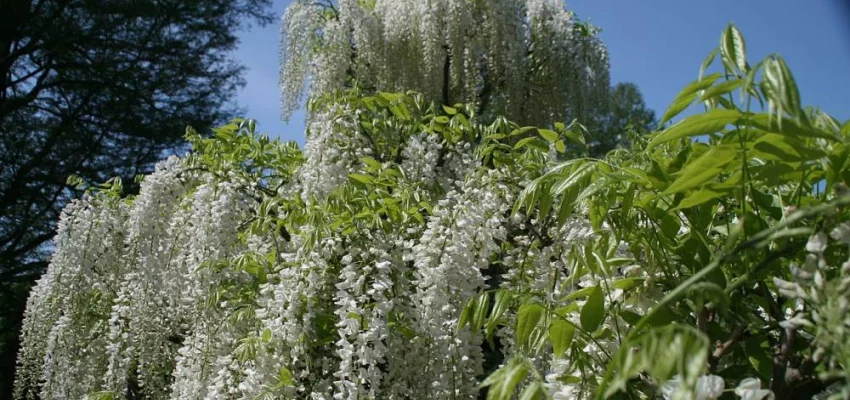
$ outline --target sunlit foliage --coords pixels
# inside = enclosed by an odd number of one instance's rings
[[[850,247],[850,124],[801,106],[795,81],[781,57],[772,56],[750,67],[740,33],[731,25],[702,69],[720,68],[724,73],[703,74],[679,94],[661,120],[661,129],[599,159],[589,157],[580,125],[553,123],[553,129],[520,126],[500,116],[483,125],[476,117],[477,105],[435,105],[430,94],[338,91],[313,98],[305,150],[255,135],[253,121],[237,120],[205,138],[190,130],[187,135],[194,149],[187,157],[169,159],[143,181],[139,196],[121,199],[115,184],[91,191],[64,211],[53,264],[30,296],[16,393],[19,398],[328,399],[454,399],[721,398],[805,398],[827,390],[837,398],[848,397]],[[706,111],[666,124],[694,101],[704,104]]]

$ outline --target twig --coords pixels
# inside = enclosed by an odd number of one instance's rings
[[[733,331],[729,338],[718,346],[711,355],[709,359],[709,369],[710,373],[714,373],[718,365],[720,359],[747,333],[746,326],[739,326],[733,330]]]
[[[773,375],[771,381],[770,388],[774,394],[778,394],[780,398],[784,397],[782,394],[786,386],[786,371],[790,353],[797,333],[796,329],[789,328],[784,330],[784,340],[779,352],[774,358],[774,362]]]

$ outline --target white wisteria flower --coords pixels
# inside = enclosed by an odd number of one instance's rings
[[[364,87],[376,87],[386,91],[414,91],[424,94],[428,100],[437,100],[449,105],[459,102],[479,102],[483,112],[490,116],[501,115],[522,123],[548,123],[553,120],[584,117],[603,106],[609,87],[609,63],[607,50],[589,27],[576,20],[560,0],[502,0],[472,3],[459,0],[377,0],[366,6],[355,0],[342,0],[334,7],[322,7],[320,2],[302,0],[294,2],[283,16],[281,28],[281,105],[283,116],[287,119],[303,99],[306,85],[311,98],[317,98],[344,88],[349,73]],[[500,93],[490,93],[496,85]]]
[[[774,395],[769,389],[761,389],[761,381],[756,378],[746,378],[739,383],[735,390],[735,394],[743,400],[774,400]]]
[[[715,375],[706,375],[698,378],[692,394],[688,391],[683,382],[681,376],[678,375],[662,385],[662,393],[665,400],[682,399],[709,400],[714,400],[721,396],[725,387],[724,379]]]

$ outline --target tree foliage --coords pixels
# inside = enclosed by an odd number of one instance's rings
[[[232,92],[241,85],[241,67],[230,59],[228,53],[238,43],[234,33],[251,22],[267,23],[272,20],[266,13],[268,0],[224,1],[147,1],[12,0],[0,2],[0,309],[0,344],[4,347],[1,365],[10,367],[24,300],[23,293],[45,269],[57,221],[65,204],[79,192],[65,182],[72,173],[89,182],[102,182],[116,175],[131,183],[135,175],[150,172],[153,163],[169,153],[185,147],[180,134],[188,123],[205,129],[233,117]],[[3,368],[0,374],[9,385],[13,371]]]
[[[634,83],[619,83],[612,87],[606,100],[604,109],[596,115],[589,116],[589,120],[586,121],[590,154],[595,157],[600,157],[619,146],[628,147],[631,141],[630,136],[645,134],[651,132],[655,127],[656,119],[654,111],[648,109],[638,88]]]
[[[586,367],[570,364],[565,372],[581,373],[581,389],[590,388],[598,399],[618,394],[636,396],[654,384],[669,399],[694,390],[699,398],[717,398],[726,383],[749,375],[758,379],[742,381],[735,393],[762,398],[771,392],[778,398],[808,398],[828,388],[834,398],[848,397],[846,346],[846,308],[846,295],[835,290],[850,283],[847,274],[847,178],[844,159],[850,123],[842,123],[817,110],[802,108],[794,79],[781,57],[773,55],[750,68],[741,33],[731,25],[722,35],[720,51],[713,52],[701,69],[700,78],[681,92],[661,120],[668,121],[697,99],[706,106],[706,112],[688,117],[638,143],[634,152],[614,152],[603,159],[565,163],[530,184],[517,204],[525,208],[540,203],[549,187],[573,194],[561,198],[561,209],[584,205],[593,224],[625,244],[640,263],[644,279],[626,284],[629,289],[658,290],[660,300],[641,313],[629,307],[629,300],[621,301],[617,279],[600,285],[611,300],[607,310],[608,340],[616,333],[615,348],[608,352],[601,374],[588,379]],[[618,261],[601,247],[579,260],[577,267],[608,281]],[[701,76],[714,60],[720,52],[723,73]],[[767,102],[769,113],[759,113],[752,104]],[[574,177],[578,174],[590,185],[584,188]],[[580,311],[584,318],[590,300]]]

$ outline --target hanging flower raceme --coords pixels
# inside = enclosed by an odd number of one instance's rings
[[[299,169],[298,177],[301,185],[301,195],[307,202],[311,198],[324,199],[334,189],[344,182],[360,158],[370,154],[370,150],[362,136],[357,134],[359,129],[356,112],[341,106],[331,106],[330,109],[312,116],[308,126],[308,133],[310,137],[305,147],[305,163]]]
[[[93,387],[99,387],[102,376],[92,371],[105,371],[107,360],[103,353],[107,330],[104,316],[109,314],[110,305],[120,282],[120,261],[123,253],[124,225],[128,218],[126,205],[108,196],[89,196],[81,200],[70,203],[63,211],[55,243],[57,247],[48,269],[31,293],[28,303],[22,335],[22,349],[19,356],[15,394],[16,398],[81,398]]]
[[[305,90],[305,82],[310,82],[309,97],[314,98],[350,87],[351,82],[370,91],[417,91],[430,100],[449,105],[459,102],[475,104],[489,119],[501,114],[522,123],[547,125],[558,119],[584,118],[603,108],[608,89],[608,63],[607,50],[596,37],[594,28],[575,19],[559,0],[504,0],[480,2],[457,0],[381,0],[368,2],[344,0],[335,5],[311,1],[295,1],[284,15],[281,28],[281,82],[283,115],[287,119],[296,108]]]
[[[489,257],[498,249],[495,239],[504,238],[504,219],[510,203],[509,191],[499,181],[500,171],[493,170],[483,175],[468,178],[462,190],[450,193],[438,204],[428,222],[428,227],[411,255],[416,273],[415,283],[417,290],[415,297],[419,315],[419,326],[427,348],[423,349],[429,357],[428,364],[424,366],[421,393],[427,393],[427,398],[471,398],[477,394],[476,378],[481,372],[482,355],[480,345],[481,337],[467,329],[457,330],[458,317],[466,301],[486,284],[482,271],[489,267]],[[443,357],[432,357],[440,353]]]

